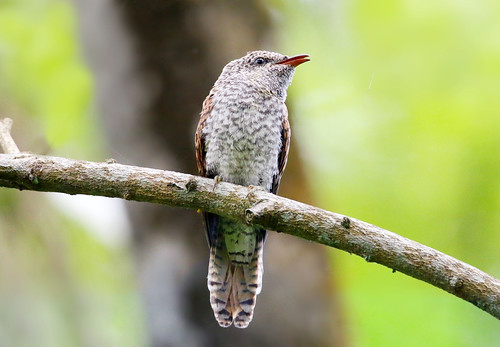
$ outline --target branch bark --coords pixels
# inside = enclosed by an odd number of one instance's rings
[[[362,221],[268,193],[258,188],[239,186],[223,182],[219,183],[214,190],[214,180],[176,172],[117,164],[113,161],[99,163],[21,153],[0,155],[0,186],[24,190],[28,190],[105,196],[203,210],[282,232],[361,256],[368,262],[375,262],[433,285],[469,302],[500,319],[500,280],[450,256],[386,230]]]

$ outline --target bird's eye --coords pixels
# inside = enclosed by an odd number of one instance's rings
[[[266,64],[264,63],[266,62],[264,58],[260,57],[258,58],[256,58],[255,63],[255,64],[260,65]]]

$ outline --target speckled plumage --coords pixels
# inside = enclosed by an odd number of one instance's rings
[[[292,79],[296,66],[308,60],[306,55],[289,58],[281,54],[263,51],[255,51],[227,64],[204,102],[195,138],[198,168],[202,175],[208,177],[218,177],[224,181],[247,186],[259,186],[276,194],[286,162],[289,148],[290,130],[285,102],[287,89]],[[228,327],[234,322],[235,327],[246,328],[252,319],[257,296],[261,292],[263,268],[263,246],[266,236],[266,230],[212,214],[205,213],[205,221],[210,250],[208,285],[210,292],[210,301],[216,318],[221,326]]]

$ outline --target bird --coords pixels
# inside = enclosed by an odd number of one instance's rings
[[[252,51],[226,65],[204,101],[195,135],[196,159],[198,170],[201,176],[215,179],[214,189],[220,181],[246,186],[259,187],[276,195],[287,162],[291,133],[285,101],[296,67],[310,60],[307,53],[290,57],[278,53],[266,51]],[[207,284],[210,294],[210,303],[217,321],[221,327],[229,327],[246,328],[252,320],[257,296],[261,292],[263,271],[263,248],[267,233],[265,229],[211,213],[203,212],[205,228],[210,251]]]

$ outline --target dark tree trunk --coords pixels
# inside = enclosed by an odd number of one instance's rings
[[[161,1],[75,0],[85,55],[95,77],[97,105],[109,140],[110,155],[119,162],[193,173],[195,169],[193,136],[202,102],[225,63],[244,54],[248,51],[265,47],[272,29],[267,13],[258,1]],[[343,336],[329,262],[323,248],[288,236],[271,233],[265,251],[265,270],[263,292],[259,295],[254,320],[247,330],[219,328],[211,311],[206,283],[208,250],[200,217],[195,212],[148,204],[129,203],[128,208],[135,233],[134,244],[136,252],[138,278],[142,291],[152,346],[216,346],[287,345],[291,346],[316,345],[343,345]],[[285,174],[281,194],[304,201],[308,198],[304,189],[305,183],[295,145]]]

